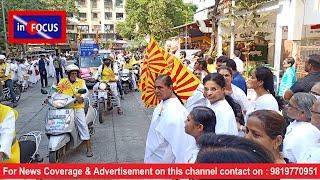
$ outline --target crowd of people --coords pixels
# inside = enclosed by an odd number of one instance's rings
[[[196,52],[190,60],[186,60],[186,52],[180,52],[180,58],[187,68],[193,72],[202,82],[184,104],[174,91],[172,80],[169,75],[159,75],[155,82],[155,94],[161,101],[154,111],[147,137],[144,163],[151,163],[320,163],[320,72],[320,55],[314,54],[304,61],[304,67],[308,75],[297,81],[294,58],[286,58],[283,62],[284,71],[278,92],[274,84],[274,75],[268,67],[257,67],[251,72],[247,82],[242,75],[244,69],[241,61],[239,51],[235,51],[235,59],[230,59],[225,56],[218,57],[215,61],[210,57],[204,58],[203,52]],[[254,90],[255,97],[252,101],[247,96],[249,88]]]
[[[274,75],[268,67],[257,67],[251,73],[247,82],[243,76],[243,64],[236,50],[234,60],[222,55],[215,60],[210,57],[205,58],[202,52],[195,53],[192,59],[186,60],[186,52],[181,52],[181,60],[201,81],[198,87],[185,103],[179,97],[174,90],[171,77],[163,74],[157,76],[154,85],[154,91],[157,98],[161,101],[154,110],[147,137],[144,161],[146,163],[320,163],[320,55],[311,55],[305,61],[305,70],[309,74],[302,79],[297,80],[294,66],[295,62],[293,58],[285,59],[283,65],[285,71],[278,92],[274,86]],[[48,86],[48,76],[56,77],[56,83],[62,93],[73,94],[73,89],[87,89],[85,81],[80,78],[80,68],[72,64],[67,66],[65,58],[61,56],[40,55],[39,59],[10,59],[0,56],[1,76],[6,82],[15,81],[20,81],[25,88],[40,81],[43,88]],[[14,121],[17,117],[15,110],[0,104],[0,130],[8,135],[7,141],[3,140],[7,136],[1,136],[0,142],[8,145],[0,145],[0,160],[5,158],[7,162],[16,162],[15,142]],[[111,57],[104,57],[94,77],[98,81],[92,89],[97,90],[100,81],[107,81],[111,87],[112,94],[116,97],[116,106],[119,114],[123,113],[121,108],[118,78],[117,62]],[[79,130],[81,139],[86,142],[87,156],[92,158],[93,154],[88,127],[85,123],[84,108],[84,98],[88,93],[78,96],[73,108],[77,111],[77,126]],[[254,100],[249,100],[248,95],[249,88],[255,92],[256,96]],[[129,62],[125,57],[123,67],[131,68]],[[10,65],[10,76],[7,69],[3,64]],[[67,76],[63,78],[65,70]]]

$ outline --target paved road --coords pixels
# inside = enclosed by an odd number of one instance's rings
[[[85,156],[85,146],[76,149],[67,154],[64,162],[75,163],[83,163],[90,162],[94,163],[99,162],[103,163],[114,162],[143,162],[145,143],[147,133],[152,113],[152,109],[145,109],[140,99],[140,94],[136,92],[132,92],[125,96],[125,100],[121,100],[124,112],[121,116],[117,114],[116,110],[111,111],[106,114],[104,123],[102,125],[96,120],[95,127],[96,132],[92,139],[94,155],[91,159]],[[47,111],[47,107],[41,105],[46,96],[40,93],[40,82],[35,87],[28,89],[28,91],[24,93],[17,108],[19,114],[19,118],[16,123],[18,137],[27,132],[36,130],[44,132],[45,124],[45,115]],[[47,147],[48,141],[47,137],[43,134],[39,150],[41,156],[44,157],[44,162],[48,162],[48,154]],[[49,80],[52,82],[53,78]]]

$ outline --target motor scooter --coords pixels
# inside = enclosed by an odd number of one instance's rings
[[[38,151],[42,136],[41,137],[42,133],[41,131],[31,131],[33,132],[26,133],[19,137],[18,142],[19,140],[20,152],[20,163],[39,163],[43,162],[43,158],[39,155]]]
[[[132,88],[131,85],[132,87],[131,82],[131,73],[129,69],[122,69],[121,74],[121,84],[125,94],[128,94]]]
[[[76,119],[75,110],[69,107],[77,100],[74,96],[67,95],[58,93],[54,93],[53,95],[49,97],[47,102],[49,105],[48,114],[47,112],[46,121],[45,132],[47,136],[49,141],[48,145],[49,155],[49,162],[52,163],[62,162],[67,152],[78,147],[82,142],[80,138],[78,130],[75,123]],[[86,122],[88,125],[90,135],[94,135],[94,124],[97,114],[96,108],[91,107],[89,97],[84,99],[85,104],[85,108]],[[85,89],[79,89],[78,92],[80,94],[85,94],[87,90]],[[44,90],[43,94],[48,94]]]

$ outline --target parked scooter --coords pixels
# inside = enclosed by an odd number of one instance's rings
[[[20,153],[20,163],[39,163],[43,162],[43,158],[41,158],[38,152],[40,143],[41,141],[41,137],[42,133],[39,131],[33,131],[22,135],[19,139]]]
[[[5,86],[5,81],[0,81],[0,102],[5,101],[12,101],[10,94],[10,92],[9,88]],[[13,87],[16,98],[16,102],[18,102],[20,100],[22,91],[22,85],[17,82],[19,81],[13,81]],[[2,94],[1,92],[2,90]]]
[[[97,91],[95,92],[94,93],[95,99],[97,99],[97,106],[99,118],[99,122],[102,123],[103,123],[103,113],[106,109],[107,106],[107,110],[111,110],[114,106],[115,103],[113,102],[115,101],[110,88],[110,85],[108,85],[108,82],[104,81],[100,81],[99,87]]]
[[[61,162],[63,159],[67,151],[77,148],[82,142],[78,133],[79,133],[75,123],[75,110],[69,107],[76,101],[75,97],[63,94],[55,93],[48,99],[49,108],[46,119],[46,123],[45,132],[49,140],[48,148],[49,150],[49,162],[54,163]],[[96,110],[91,106],[89,98],[85,98],[85,107],[86,121],[88,125],[90,135],[94,135],[94,127],[93,127],[97,114]],[[81,89],[77,92],[80,94],[85,94],[87,89]],[[42,94],[48,94],[46,92]]]
[[[123,69],[121,73],[121,83],[124,93],[127,94],[130,92],[131,88],[131,73],[129,69]]]

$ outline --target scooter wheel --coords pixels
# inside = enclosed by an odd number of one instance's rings
[[[64,148],[62,148],[56,151],[53,151],[49,152],[49,163],[58,163],[62,162],[64,154],[63,151]]]

